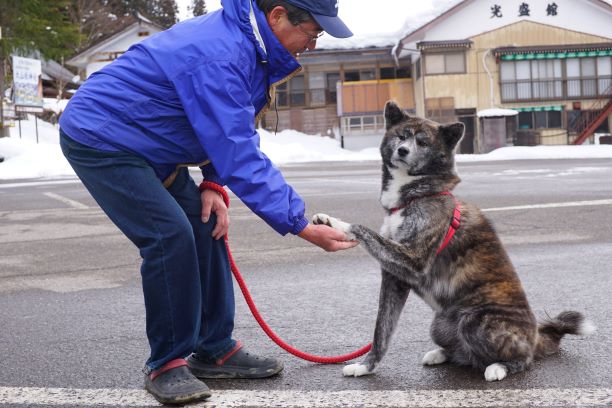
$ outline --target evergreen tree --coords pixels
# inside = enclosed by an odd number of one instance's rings
[[[71,22],[70,15],[71,0],[0,0],[0,25],[2,29],[2,40],[3,60],[12,54],[28,55],[35,51],[39,52],[43,58],[57,60],[73,54],[79,41],[79,35],[77,26]]]
[[[192,10],[193,14],[194,17],[206,14],[208,13],[206,5],[205,0],[192,0],[192,4],[190,8]]]
[[[158,0],[152,2],[153,9],[152,13],[148,14],[152,20],[156,22],[162,26],[168,28],[178,22],[178,7],[175,0]]]
[[[106,7],[107,10],[115,15],[120,19],[124,17],[140,13],[147,18],[160,25],[167,28],[178,22],[178,7],[175,0],[102,0],[102,4]]]

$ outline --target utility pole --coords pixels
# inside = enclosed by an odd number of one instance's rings
[[[0,137],[4,137],[5,132],[4,129],[4,63],[2,41],[2,28],[0,25]]]

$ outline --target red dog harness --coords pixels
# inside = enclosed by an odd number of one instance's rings
[[[446,235],[439,249],[437,250],[436,255],[437,255],[444,250],[454,235],[456,231],[460,226],[461,213],[460,208],[460,204],[452,194],[450,191],[446,191],[440,193],[424,197],[429,197],[441,195],[446,195],[450,196],[453,200],[455,205],[453,213],[453,217],[450,225]],[[412,201],[412,200],[405,205],[397,207],[392,208],[389,210],[391,214],[393,214],[402,209],[408,206]]]

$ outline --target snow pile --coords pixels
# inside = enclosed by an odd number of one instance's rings
[[[9,130],[11,137],[0,138],[0,155],[6,159],[0,166],[0,180],[13,179],[74,177],[74,173],[64,157],[59,146],[59,136],[57,126],[38,120],[39,143],[36,143],[35,119],[30,115],[29,120],[21,122],[22,135],[20,139],[17,125]],[[275,134],[259,129],[261,150],[276,164],[283,165],[295,163],[337,161],[379,161],[380,157],[377,146],[357,152],[342,149],[338,140],[326,137],[308,135],[292,130],[286,130]],[[584,146],[546,146],[524,147],[506,147],[495,150],[487,154],[475,155],[457,155],[457,162],[493,161],[501,160],[550,159],[612,158],[612,145],[588,145]]]
[[[563,159],[612,158],[612,145],[587,145],[575,146],[571,145],[545,146],[516,146],[500,148],[486,154],[462,155],[457,155],[457,162],[495,161],[510,160],[532,160],[555,159]]]
[[[347,161],[378,160],[380,156],[378,148],[374,147],[363,150],[359,152],[349,151],[341,148],[338,140],[326,137],[308,135],[292,130],[285,130],[275,134],[259,128],[258,132],[261,138],[260,148],[275,164],[281,164],[322,161]]]

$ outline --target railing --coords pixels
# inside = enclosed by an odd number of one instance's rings
[[[278,88],[276,95],[278,108],[305,107],[323,107],[336,104],[336,92],[325,88],[312,88],[314,89],[300,90],[292,90],[288,92]]]
[[[501,82],[501,98],[502,102],[519,102],[549,100],[575,99],[596,98],[603,95],[610,95],[610,85],[612,85],[612,76],[601,76],[597,77],[590,77],[559,79],[508,81]]]
[[[610,84],[590,109],[581,113],[572,123],[568,123],[568,131],[577,133],[578,137],[571,144],[582,144],[595,130],[603,121],[612,108],[612,84]]]

